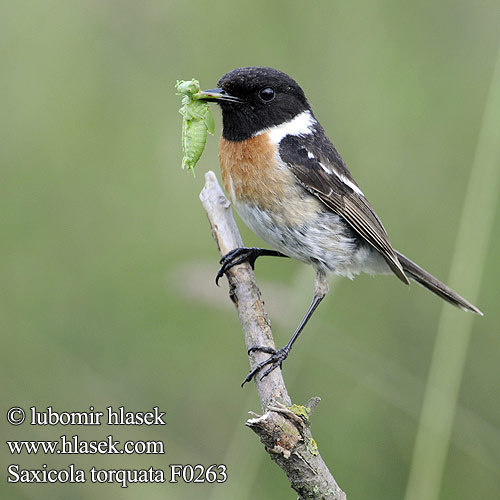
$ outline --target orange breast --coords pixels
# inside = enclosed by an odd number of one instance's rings
[[[270,208],[283,201],[287,192],[295,183],[293,175],[286,167],[279,167],[276,156],[276,146],[269,141],[267,134],[264,133],[244,141],[229,141],[221,137],[219,145],[219,157],[224,185],[227,192],[233,203],[240,202],[250,203],[263,209]]]

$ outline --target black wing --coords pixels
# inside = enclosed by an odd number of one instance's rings
[[[390,242],[386,231],[377,215],[362,193],[336,149],[327,137],[319,123],[315,128],[315,133],[300,137],[289,135],[282,139],[279,150],[281,158],[303,186],[329,208],[344,219],[362,238],[380,252],[392,270],[403,283],[410,284],[405,274]]]

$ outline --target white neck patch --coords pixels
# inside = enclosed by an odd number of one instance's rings
[[[317,123],[308,109],[290,120],[279,125],[268,128],[259,132],[254,135],[259,135],[265,132],[269,134],[270,142],[277,145],[282,139],[288,135],[296,136],[312,134],[313,132],[313,126]]]

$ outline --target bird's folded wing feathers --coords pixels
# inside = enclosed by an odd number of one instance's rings
[[[287,136],[280,145],[280,155],[282,160],[296,177],[303,187],[318,198],[322,203],[344,219],[363,239],[379,251],[398,278],[405,283],[410,284],[390,242],[386,231],[377,215],[358,187],[344,163],[330,141],[326,144],[326,136],[320,133],[305,142],[303,136],[300,140],[294,136]],[[324,144],[315,144],[318,140]]]

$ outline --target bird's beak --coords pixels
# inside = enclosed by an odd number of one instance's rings
[[[201,91],[197,94],[197,99],[205,100],[211,102],[218,102],[222,101],[229,102],[243,102],[243,100],[235,96],[229,94],[221,88],[212,89]]]

